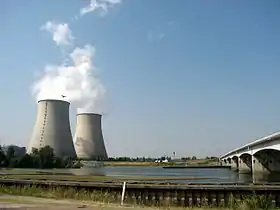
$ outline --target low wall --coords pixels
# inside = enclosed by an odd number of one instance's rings
[[[125,185],[124,203],[135,204],[161,206],[198,206],[202,205],[223,206],[227,206],[232,198],[242,199],[244,196],[257,195],[263,195],[268,196],[273,206],[280,206],[280,185],[273,185],[265,184],[267,185],[227,184],[199,184],[195,183],[189,184],[152,184],[144,183],[130,182]],[[78,190],[97,191],[108,192],[117,201],[121,201],[123,187],[123,183],[117,182],[85,182],[62,181],[36,180],[25,180],[3,179],[0,182],[1,185],[12,186],[20,186],[57,187],[74,188]]]

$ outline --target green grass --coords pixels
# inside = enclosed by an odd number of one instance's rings
[[[106,192],[91,192],[84,190],[79,190],[79,191],[74,188],[65,188],[61,187],[49,188],[44,188],[32,186],[19,187],[15,186],[4,186],[4,185],[0,187],[0,193],[3,194],[21,195],[26,196],[30,196],[47,198],[64,199],[70,199],[85,200],[98,201],[104,203],[114,203],[114,202],[116,198],[114,194],[110,194]]]
[[[96,191],[78,190],[74,188],[55,187],[53,188],[44,188],[32,186],[19,187],[13,186],[6,186],[2,185],[0,188],[0,194],[5,194],[27,196],[32,196],[45,198],[60,199],[70,199],[86,201],[97,202],[106,204],[107,203],[115,203],[119,204],[121,196],[119,192]],[[266,210],[270,209],[270,201],[269,197],[261,196],[252,196],[248,197],[243,197],[243,199],[236,199],[231,196],[228,206],[212,207],[206,204],[199,206],[202,209],[224,209],[257,210]],[[169,203],[165,203],[161,205],[156,204],[151,206],[157,207],[166,208],[170,209],[171,207],[177,209],[181,208],[174,207]],[[145,203],[140,201],[134,204],[132,200],[128,199],[125,202],[126,204],[140,206],[144,206]]]

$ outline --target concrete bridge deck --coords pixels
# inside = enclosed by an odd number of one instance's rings
[[[257,173],[280,173],[280,132],[277,132],[262,138],[256,140],[250,143],[238,148],[231,151],[226,154],[221,156],[220,159],[221,165],[226,165],[230,166],[234,169],[238,170],[241,173],[252,173],[253,175]]]

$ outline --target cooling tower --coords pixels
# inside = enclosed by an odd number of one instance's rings
[[[33,148],[41,148],[48,145],[54,149],[55,155],[60,157],[65,156],[72,157],[76,157],[76,155],[73,143],[70,126],[69,119],[69,102],[58,100],[42,100],[38,102],[37,120],[34,127],[32,136],[29,142],[27,149],[27,153],[31,153]]]
[[[95,160],[107,160],[108,158],[106,150],[102,132],[101,119],[101,115],[97,114],[89,113],[80,113],[82,114],[77,114],[76,133],[74,138],[77,157],[80,159]]]

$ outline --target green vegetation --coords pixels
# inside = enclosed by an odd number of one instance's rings
[[[145,166],[176,166],[195,165],[217,165],[217,160],[213,159],[199,159],[197,160],[189,160],[184,162],[180,161],[164,162],[137,162],[131,161],[133,162],[125,161],[124,162],[118,161],[108,161],[104,162],[104,165],[107,166],[138,166],[136,167]]]
[[[217,159],[199,159],[197,160],[191,160],[187,161],[187,164],[190,165],[217,165],[218,161],[217,163]]]
[[[6,194],[19,195],[41,197],[47,198],[62,199],[73,199],[87,201],[92,201],[106,203],[120,203],[121,196],[121,192],[97,191],[82,189],[68,188],[62,187],[44,188],[32,186],[32,187],[27,186],[23,187],[9,186],[0,186],[0,194]],[[241,199],[236,199],[231,196],[227,206],[222,205],[219,207],[210,206],[203,202],[197,206],[203,209],[215,209],[231,209],[254,210],[258,209],[263,210],[274,209],[271,206],[271,201],[269,197],[263,196],[248,196]],[[125,201],[125,204],[144,206],[142,205],[148,205],[156,207],[161,207],[168,208],[173,207],[172,200],[165,200],[160,203],[154,200],[152,202],[145,199],[141,200],[137,200],[133,199],[128,195]]]
[[[151,158],[146,158],[144,157],[140,158],[120,157],[113,158],[109,158],[109,160],[103,163],[107,166],[167,166],[188,165],[217,165],[218,163],[218,158],[216,157],[207,157],[203,159],[198,159],[194,156],[192,157],[184,157],[180,159],[172,160],[171,157]],[[156,160],[163,160],[165,159],[169,160],[167,161],[169,162],[156,162]]]
[[[163,160],[168,159],[166,160],[171,161],[172,158],[168,156],[163,156],[158,158],[146,157],[138,157],[132,158],[134,157],[129,157],[123,156],[125,157],[109,157],[109,161],[112,162],[155,162],[157,160]],[[182,158],[175,160],[178,161],[183,161],[185,162],[191,160],[198,160],[200,159],[195,156],[191,156],[193,157],[180,157]],[[208,157],[203,158],[203,160],[216,160],[217,162],[218,158],[216,157],[210,157],[206,156]]]
[[[0,167],[5,168],[3,167],[14,168],[39,168],[43,169],[50,168],[69,168],[73,167],[73,161],[72,159],[68,157],[62,158],[55,157],[53,150],[51,147],[47,146],[40,149],[34,149],[32,153],[33,154],[25,154],[22,156],[15,156],[15,152],[14,147],[10,146],[5,154],[1,147],[0,148]]]
[[[138,166],[136,167],[145,166],[162,166],[175,164],[173,162],[169,162],[165,163],[161,162],[144,162],[130,161],[132,162],[128,161],[105,161],[104,164],[106,166]]]
[[[0,186],[0,193],[3,194],[22,195],[26,196],[43,197],[47,198],[64,199],[69,199],[88,200],[97,201],[107,203],[114,203],[116,194],[111,193],[110,195],[108,192],[96,191],[91,192],[84,190],[77,190],[74,188],[52,187],[54,188],[44,188],[32,186],[19,187],[15,186],[7,186],[4,185]]]
[[[60,158],[55,156],[53,150],[50,146],[46,146],[40,149],[34,149],[32,154],[24,154],[24,152],[19,155],[16,153],[18,153],[15,145],[11,145],[11,146],[3,148],[0,145],[0,168],[38,168],[42,169],[61,168],[79,168],[83,165],[80,160],[76,160],[76,164],[72,164],[74,160],[68,157]],[[144,157],[138,157],[134,158],[130,157],[111,157],[106,161],[104,161],[105,166],[165,166],[191,164],[202,164],[206,165],[211,164],[211,165],[216,164],[218,159],[215,157],[207,157],[204,159],[199,159],[195,156],[191,157],[184,157],[180,159],[173,159],[167,156],[163,156],[158,158]],[[163,160],[169,160],[166,162]],[[172,154],[175,156],[175,153]]]

